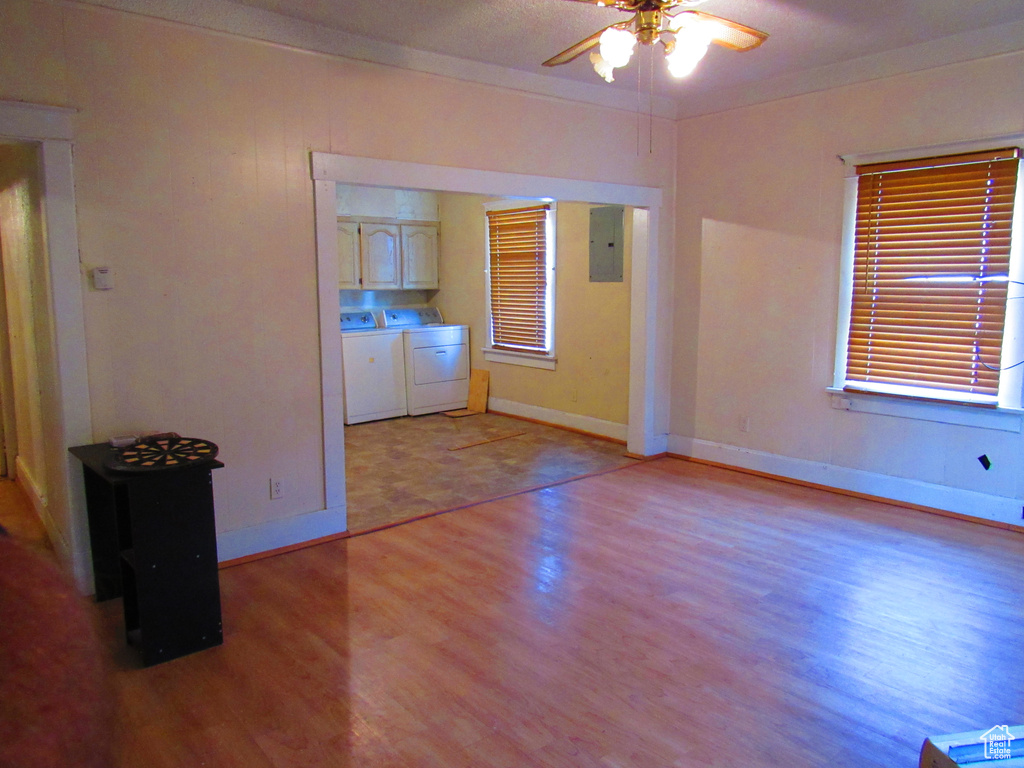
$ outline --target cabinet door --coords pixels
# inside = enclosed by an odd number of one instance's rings
[[[364,222],[360,226],[361,261],[362,271],[362,288],[367,290],[394,289],[401,289],[401,262],[398,225],[368,223]]]
[[[438,232],[436,226],[420,225],[401,225],[402,245],[402,287],[406,289],[426,289],[439,287],[438,272]]]
[[[337,239],[339,274],[339,289],[360,289],[360,255],[359,224],[355,222],[337,222]]]
[[[437,221],[439,217],[438,210],[438,194],[433,192],[410,190],[395,190],[396,217],[400,219],[423,221]]]

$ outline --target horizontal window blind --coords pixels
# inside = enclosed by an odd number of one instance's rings
[[[550,205],[539,205],[511,210],[488,211],[491,324],[492,323],[492,347],[536,353],[547,353],[547,215]]]
[[[855,389],[858,383],[905,385],[994,397],[997,393],[1009,266],[1012,217],[1020,150],[1012,149],[857,167],[858,179],[853,285],[846,382]]]

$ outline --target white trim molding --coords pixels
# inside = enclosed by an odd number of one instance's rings
[[[316,23],[226,0],[83,0],[86,4],[152,17],[189,26],[294,48],[535,94],[632,112],[637,111],[637,95],[627,87],[610,86],[588,73],[589,81],[574,80],[410,48],[348,33]],[[674,90],[668,95],[653,95],[650,111],[654,116],[680,120],[853,84],[1018,51],[1024,30],[1024,22],[1014,21],[943,37],[767,79],[756,79],[731,86],[703,89]]]
[[[92,589],[92,569],[81,464],[67,453],[67,447],[89,443],[93,440],[79,253],[72,150],[73,120],[76,110],[21,102],[0,101],[0,137],[39,143],[44,193],[45,236],[49,271],[49,286],[41,300],[48,302],[45,310],[52,318],[55,359],[49,361],[57,375],[50,385],[58,406],[44,418],[57,420],[48,433],[57,436],[45,451],[47,494],[43,522],[63,564],[72,571],[77,585],[84,594]]]
[[[630,112],[636,111],[636,93],[627,87],[610,87],[594,76],[593,82],[584,82],[416,49],[380,40],[374,40],[312,22],[226,0],[84,0],[90,5],[151,17],[217,33],[228,34],[300,50],[508,89]],[[674,119],[677,112],[676,99],[655,94],[651,103],[651,112],[658,117]]]
[[[47,499],[41,488],[21,456],[15,458],[14,479],[29,500],[36,514],[46,524],[48,535],[54,533],[50,529],[50,525],[46,523],[47,513]]]
[[[324,180],[352,184],[489,195],[512,198],[567,200],[644,207],[661,207],[663,194],[660,188],[634,186],[608,182],[588,181],[454,167],[318,152],[312,152],[312,176],[314,180]]]
[[[774,454],[703,440],[670,435],[668,449],[670,453],[723,465],[870,496],[894,502],[926,507],[968,517],[1008,524],[1024,532],[1024,522],[1021,518],[1022,500],[1017,498],[998,496],[957,488]]]
[[[925,158],[990,150],[1016,146],[1024,148],[1024,133],[1015,133],[949,143],[867,152],[845,154],[840,157],[846,167],[845,174],[847,178],[857,178],[856,166],[887,162],[894,162],[917,157]]]
[[[525,404],[501,398],[489,397],[488,402],[488,410],[541,422],[621,441],[627,440],[627,425],[584,415],[575,414],[539,406]]]
[[[481,349],[484,359],[490,362],[525,366],[549,370],[555,370],[557,365],[557,357],[553,355],[534,354],[486,347]]]
[[[217,533],[218,561],[223,562],[307,542],[345,532],[347,528],[347,518],[345,506],[301,514],[283,519],[275,519],[258,525]]]
[[[337,253],[336,185],[333,181],[315,180],[314,185],[315,228],[318,256],[318,311],[321,354],[322,439],[324,458],[324,504],[327,509],[346,507],[346,493],[344,427],[344,401],[339,316],[340,311],[338,290],[339,272]]]
[[[890,396],[829,387],[830,403],[833,409],[921,420],[993,430],[1021,433],[1023,411],[1017,409],[984,408],[956,403],[947,403]]]
[[[34,141],[47,140],[70,140],[73,136],[72,119],[78,110],[21,102],[0,100],[0,135],[11,138],[20,138]]]
[[[633,208],[633,238],[630,316],[630,350],[628,451],[637,455],[650,456],[664,451],[665,436],[656,434],[655,413],[658,399],[666,396],[656,388],[657,318],[665,309],[658,306],[659,242],[663,240],[661,229],[665,225],[660,215],[663,193],[660,188],[489,171],[313,152],[311,165],[318,211],[323,210],[325,223],[317,227],[317,254],[320,280],[330,280],[337,270],[326,262],[337,260],[337,238],[326,224],[327,212],[337,210],[329,182],[407,189],[484,194],[497,197],[550,198],[557,200],[626,205]],[[337,381],[333,380],[338,308],[325,298],[329,290],[337,291],[336,282],[329,289],[321,285],[320,313],[325,435],[341,435],[343,421],[340,400],[332,395]],[[344,494],[343,451],[328,452],[325,445],[325,480],[328,500]]]

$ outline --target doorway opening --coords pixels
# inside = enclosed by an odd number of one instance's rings
[[[28,254],[11,254],[11,228],[20,217],[11,215],[5,227],[5,278],[12,258],[25,257],[18,280],[31,276],[31,305],[17,311],[32,319],[33,338],[19,340],[20,347],[32,350],[34,373],[27,374],[38,390],[38,416],[28,416],[35,455],[28,471],[36,485],[24,486],[60,561],[70,570],[83,593],[91,588],[91,567],[81,470],[73,462],[66,448],[93,441],[89,396],[72,156],[72,118],[75,110],[16,102],[0,101],[0,140],[33,169],[24,173],[34,176],[39,189],[35,204],[30,186],[9,196],[8,206],[35,206],[37,210],[19,219],[33,230]],[[28,465],[19,424],[17,470]],[[12,359],[21,353],[12,347]],[[14,318],[11,305],[6,316]]]
[[[44,300],[46,282],[45,267],[46,260],[39,150],[37,143],[6,141],[0,144],[0,422],[3,444],[0,466],[3,475],[17,480],[38,512],[46,506],[46,472],[43,419],[45,391],[43,376],[46,372],[46,360],[50,357],[51,319]]]
[[[338,265],[336,184],[476,194],[500,197],[544,198],[584,201],[595,204],[617,204],[631,207],[633,266],[630,290],[628,450],[637,455],[655,454],[654,406],[654,327],[648,320],[656,303],[657,246],[662,191],[652,188],[451,168],[320,153],[313,153],[313,172],[316,215],[322,388],[325,504],[345,531],[346,490],[341,348],[338,329]]]

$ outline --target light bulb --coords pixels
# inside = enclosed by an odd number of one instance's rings
[[[699,23],[681,23],[675,35],[675,44],[673,50],[666,57],[666,62],[671,75],[678,78],[684,77],[693,72],[697,65],[705,56],[712,41],[711,30]]]
[[[670,54],[666,58],[666,62],[670,73],[673,77],[681,78],[691,74],[707,52],[707,46],[700,50],[689,49],[682,47],[678,47]]]
[[[616,27],[612,27],[605,30],[600,37],[600,56],[613,68],[623,67],[629,62],[636,44],[636,38],[630,31]]]
[[[614,82],[614,69],[601,55],[597,50],[590,53],[590,60],[596,73],[609,83]]]

